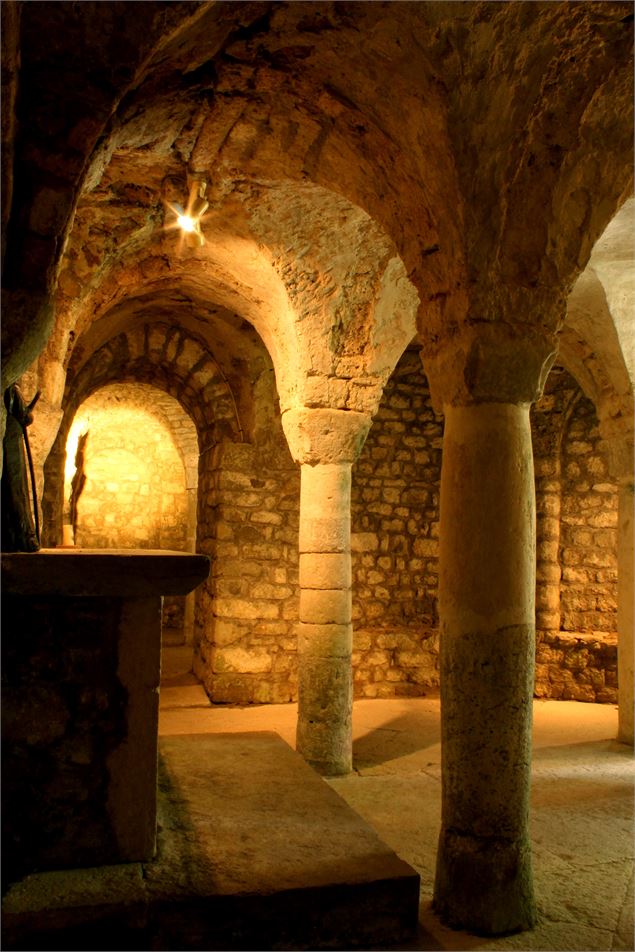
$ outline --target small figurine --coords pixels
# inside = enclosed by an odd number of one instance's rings
[[[1,501],[2,505],[1,524],[2,534],[1,543],[4,552],[34,552],[40,549],[40,534],[34,470],[27,432],[27,428],[33,420],[33,409],[40,396],[39,390],[28,406],[16,384],[7,388],[4,394],[4,400],[7,413],[6,429],[3,444],[3,467],[1,483]],[[27,471],[27,460],[31,483],[33,507],[30,500]]]
[[[79,498],[86,482],[86,478],[84,467],[85,448],[88,436],[88,431],[79,436],[75,458],[75,472],[71,481],[70,508],[70,523],[72,527],[73,538],[77,538],[77,531],[78,513],[77,509]]]

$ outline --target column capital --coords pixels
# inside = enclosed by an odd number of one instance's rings
[[[529,404],[539,398],[549,371],[557,354],[556,336],[544,329],[525,324],[521,325],[482,321],[462,327],[457,333],[436,344],[422,348],[422,360],[429,381],[434,408],[441,412],[444,405],[468,405],[486,403]]]
[[[361,451],[372,421],[370,415],[360,412],[335,409],[298,407],[285,411],[282,416],[282,426],[294,460],[302,464],[353,463]]]

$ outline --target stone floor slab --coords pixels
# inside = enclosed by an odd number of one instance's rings
[[[160,739],[159,816],[158,854],[155,860],[146,864],[93,870],[83,878],[77,871],[54,872],[28,877],[9,891],[4,908],[4,949],[104,948],[193,949],[297,949],[342,948],[408,939],[417,929],[420,876],[379,839],[377,835],[276,733],[268,732],[176,736]],[[121,879],[127,883],[127,890],[114,888]]]

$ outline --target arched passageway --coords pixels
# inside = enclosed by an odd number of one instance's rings
[[[114,549],[144,548],[196,552],[196,524],[198,476],[198,440],[194,424],[176,400],[158,389],[146,384],[109,384],[96,391],[78,408],[67,437],[64,488],[64,539],[79,547]],[[193,640],[194,599],[193,593],[187,596],[167,596],[163,605],[163,627],[165,636],[178,643]]]

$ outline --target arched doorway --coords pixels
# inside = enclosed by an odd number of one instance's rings
[[[134,383],[118,383],[102,387],[84,401],[76,413],[67,438],[64,489],[64,541],[86,548],[142,548],[195,552],[198,470],[198,441],[195,426],[176,399],[150,385]],[[163,611],[164,635],[174,643],[192,642],[193,598],[174,596],[165,599]]]

